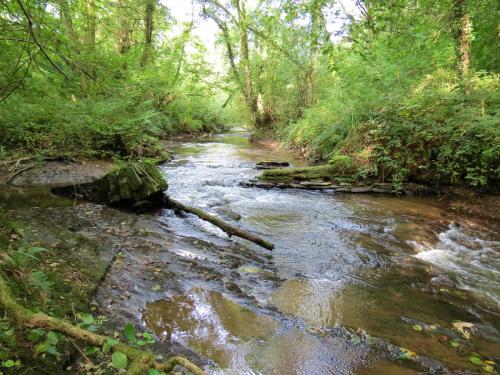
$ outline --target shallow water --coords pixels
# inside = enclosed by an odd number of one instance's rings
[[[143,313],[143,320],[150,329],[182,343],[212,359],[216,365],[209,370],[213,373],[239,374],[412,374],[416,365],[411,361],[396,361],[383,350],[353,342],[352,337],[317,332],[344,326],[352,332],[374,336],[398,347],[404,347],[452,367],[474,368],[468,361],[468,353],[473,350],[490,359],[500,352],[498,309],[500,298],[500,243],[494,234],[498,230],[492,222],[486,232],[474,230],[475,226],[449,226],[460,218],[445,211],[442,204],[431,198],[402,198],[372,195],[346,195],[300,190],[265,190],[241,187],[240,183],[256,176],[255,163],[262,160],[283,160],[300,165],[290,154],[251,145],[245,132],[234,131],[227,135],[185,142],[175,147],[176,159],[162,168],[169,178],[169,194],[185,203],[205,209],[274,243],[277,249],[269,252],[243,240],[233,240],[238,242],[234,264],[226,266],[224,255],[215,255],[201,246],[181,250],[171,249],[179,256],[199,261],[208,269],[222,266],[222,286],[197,280],[185,283],[184,293],[148,304]],[[200,241],[234,249],[223,231],[193,217],[177,217],[168,211],[158,218],[179,236],[193,237]],[[454,349],[449,343],[457,333],[451,330],[453,320],[475,323],[473,337]],[[447,274],[457,283],[458,288],[430,286],[429,279],[440,274]],[[414,325],[438,327],[438,331],[416,330]]]
[[[136,319],[158,336],[167,348],[177,348],[175,342],[188,347],[211,360],[206,369],[209,374],[314,374],[405,375],[432,371],[442,365],[475,373],[485,370],[470,363],[468,358],[471,352],[479,352],[483,361],[496,361],[500,350],[500,247],[499,222],[447,211],[446,205],[433,198],[402,198],[377,195],[352,195],[300,190],[265,190],[239,186],[258,174],[254,163],[264,160],[285,160],[297,165],[301,163],[286,152],[271,150],[251,144],[244,131],[234,131],[229,134],[172,144],[177,158],[162,167],[169,180],[169,194],[182,202],[205,209],[240,227],[260,235],[277,245],[275,250],[268,251],[244,240],[230,239],[219,229],[190,215],[177,216],[170,210],[140,216],[90,204],[76,205],[74,201],[53,196],[47,188],[26,189],[7,187],[0,189],[0,204],[6,209],[15,209],[30,218],[34,206],[43,208],[39,214],[62,227],[72,225],[71,231],[109,243],[122,252],[122,257],[113,264],[96,297],[98,303],[117,325]],[[473,323],[470,339],[466,340],[452,327],[455,321]],[[447,274],[458,286],[431,285],[431,277]],[[400,360],[401,347],[416,353],[410,360]]]

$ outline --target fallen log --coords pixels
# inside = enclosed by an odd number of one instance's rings
[[[155,165],[137,162],[127,164],[91,182],[53,188],[52,192],[76,198],[82,198],[94,202],[133,209],[138,211],[144,208],[152,208],[167,207],[191,213],[223,230],[230,237],[234,235],[255,243],[260,246],[270,250],[274,248],[273,244],[257,236],[232,226],[215,216],[207,213],[200,209],[185,205],[178,201],[167,196],[164,192],[168,187],[167,182]]]
[[[193,214],[197,216],[203,220],[207,221],[223,230],[229,237],[236,236],[245,239],[269,250],[273,250],[275,245],[261,238],[250,233],[237,228],[214,216],[198,208],[186,205],[168,196],[165,196],[165,203],[167,207]]]

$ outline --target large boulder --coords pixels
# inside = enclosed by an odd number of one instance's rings
[[[132,162],[110,172],[102,177],[90,182],[85,183],[53,188],[53,193],[84,199],[95,202],[104,204],[113,205],[134,206],[137,202],[148,201],[156,205],[160,205],[162,201],[164,192],[168,186],[167,182],[155,165],[143,162]]]

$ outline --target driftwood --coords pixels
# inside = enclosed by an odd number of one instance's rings
[[[260,246],[270,250],[274,248],[273,244],[259,237],[230,225],[219,218],[207,213],[200,209],[185,205],[178,201],[167,196],[164,192],[168,187],[167,182],[156,166],[146,163],[129,163],[111,172],[100,178],[88,183],[53,188],[51,192],[77,198],[82,198],[94,202],[131,208],[139,211],[143,208],[167,207],[191,213],[223,230],[230,237],[234,235],[255,243]]]
[[[33,164],[19,170],[9,177],[9,178],[6,182],[7,185],[12,185],[13,182],[16,177],[27,171],[32,169],[38,165],[39,164]]]
[[[172,198],[165,196],[165,203],[167,207],[193,214],[197,216],[203,220],[207,221],[216,226],[228,234],[229,237],[236,236],[245,239],[269,250],[273,250],[275,245],[261,238],[250,233],[237,228],[214,216],[198,208],[186,205]]]

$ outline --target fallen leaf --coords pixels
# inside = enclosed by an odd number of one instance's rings
[[[455,330],[456,330],[466,339],[470,339],[470,331],[474,325],[471,323],[459,321],[455,321],[457,322],[453,322],[452,324]]]
[[[485,365],[487,366],[483,366],[483,370],[488,373],[494,373],[494,371],[495,371],[493,366],[491,365]]]
[[[470,356],[469,357],[469,361],[475,365],[480,366],[484,365],[484,364],[481,360],[480,356],[478,353],[472,352]]]
[[[412,359],[416,354],[416,353],[408,349],[400,347],[401,353],[398,358],[401,359]]]

